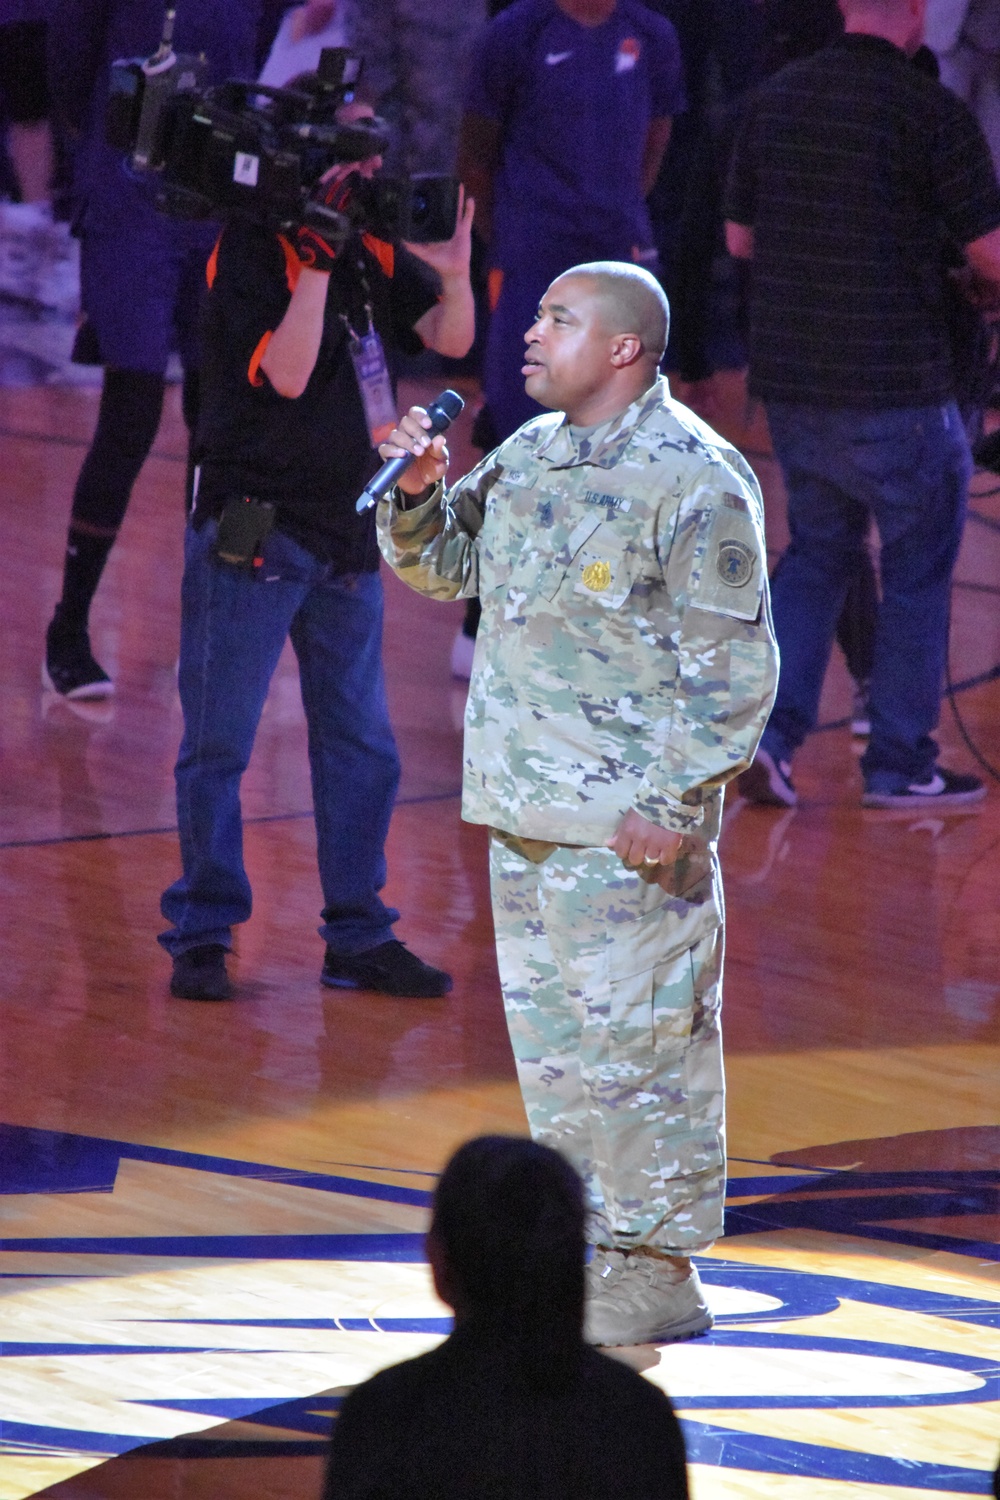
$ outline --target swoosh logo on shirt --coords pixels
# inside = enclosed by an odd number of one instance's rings
[[[551,66],[555,66],[573,56],[573,49],[567,51],[556,53],[548,53],[545,58],[546,65]]]

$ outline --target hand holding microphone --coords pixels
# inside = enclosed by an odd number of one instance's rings
[[[413,406],[378,450],[385,462],[359,498],[356,508],[360,513],[384,497],[395,484],[406,494],[416,496],[445,477],[450,457],[442,434],[464,407],[464,401],[454,391],[446,390],[426,409]]]

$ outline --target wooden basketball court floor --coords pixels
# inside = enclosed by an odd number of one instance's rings
[[[77,707],[40,691],[42,633],[57,593],[70,491],[95,417],[95,390],[57,387],[0,390],[2,557],[0,928],[2,932],[0,1500],[259,1496],[293,1500],[317,1494],[325,1438],[343,1392],[378,1368],[430,1346],[447,1329],[420,1248],[433,1176],[456,1144],[479,1131],[524,1131],[493,961],[483,832],[459,822],[462,690],[447,665],[461,609],[418,599],[389,578],[386,662],[405,775],[390,838],[389,899],[403,911],[400,936],[455,976],[444,1001],[404,1001],[321,989],[317,882],[301,709],[292,657],[278,670],[245,787],[246,841],[256,912],[238,937],[238,999],[214,1006],[170,1000],[157,899],[178,868],[171,770],[181,726],[176,691],[183,437],[174,393],[94,610],[94,648],[119,685],[112,703]],[[1000,1172],[998,855],[1000,790],[966,816],[862,812],[845,671],[838,658],[827,681],[822,725],[795,766],[802,805],[781,813],[728,802],[723,850],[729,909],[726,1009],[730,1126],[729,1234],[701,1264],[719,1320],[709,1338],[635,1357],[674,1399],[685,1424],[695,1499],[866,1500],[985,1494],[1000,1446]],[[983,751],[1000,761],[1000,500],[981,474],[955,586],[952,666],[962,715]],[[771,549],[784,543],[781,492],[760,419],[744,426],[742,385],[731,377],[721,426],[746,445],[767,489]],[[949,764],[973,766],[946,707],[941,736]]]

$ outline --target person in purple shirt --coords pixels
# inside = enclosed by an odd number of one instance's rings
[[[484,365],[484,388],[498,441],[541,411],[525,393],[520,373],[524,333],[534,320],[539,299],[550,281],[574,264],[595,259],[630,259],[649,266],[656,259],[645,196],[654,182],[670,136],[672,117],[685,108],[680,46],[672,23],[635,0],[518,0],[484,27],[473,57],[459,152],[459,174],[476,200],[476,228],[488,246],[491,319]]]
[[[93,656],[89,634],[89,609],[128,506],[133,486],[153,444],[161,416],[169,356],[176,348],[184,371],[182,405],[187,426],[193,431],[198,405],[198,324],[205,282],[205,265],[220,228],[216,222],[169,219],[155,209],[156,181],[139,179],[104,136],[113,60],[152,55],[163,33],[165,0],[49,0],[48,67],[53,106],[74,145],[74,225],[81,241],[80,274],[83,320],[72,357],[104,367],[101,400],[93,439],[75,484],[69,520],[61,595],[46,633],[42,684],[68,699],[107,698],[115,684]],[[206,55],[209,83],[253,75],[261,0],[187,0],[178,7],[173,43],[176,52]]]

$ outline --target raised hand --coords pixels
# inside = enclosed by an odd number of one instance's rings
[[[471,254],[471,234],[475,205],[474,199],[466,196],[464,188],[460,186],[458,211],[454,235],[447,241],[420,244],[405,242],[408,250],[434,268],[444,281],[459,278],[467,279]]]
[[[398,480],[398,488],[407,494],[417,495],[444,478],[448,467],[449,455],[443,434],[430,434],[431,421],[423,407],[415,406],[410,408],[386,441],[379,445],[378,452],[383,460],[403,457],[409,453],[415,454],[415,460]]]

